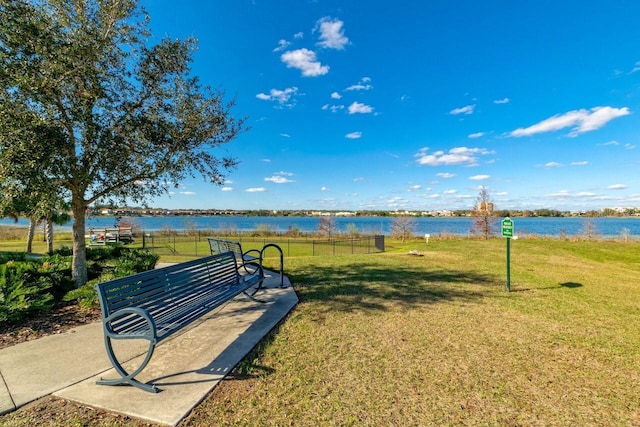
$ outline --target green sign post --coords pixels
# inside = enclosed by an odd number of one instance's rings
[[[502,220],[501,227],[501,232],[502,236],[506,238],[506,259],[507,279],[506,288],[507,292],[510,292],[510,242],[514,235],[514,223],[508,216]]]

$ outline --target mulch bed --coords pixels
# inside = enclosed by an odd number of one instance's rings
[[[12,346],[16,344],[29,341],[49,335],[59,334],[78,326],[100,320],[100,309],[96,308],[89,310],[79,308],[76,304],[70,303],[60,303],[50,311],[36,314],[15,324],[4,322],[0,323],[0,349]]]

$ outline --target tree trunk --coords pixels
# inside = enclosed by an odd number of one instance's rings
[[[33,239],[35,234],[35,230],[37,226],[38,225],[36,221],[32,219],[29,220],[29,225],[27,239],[26,253],[32,253],[32,247]]]
[[[85,214],[86,208],[84,200],[72,200],[73,223],[72,227],[73,245],[72,272],[76,287],[80,287],[86,284],[88,280],[88,276],[86,258],[85,227]],[[73,198],[76,199],[75,195]]]
[[[50,219],[46,219],[46,231],[47,249],[47,253],[52,255],[53,251],[53,238],[54,236],[53,223]]]

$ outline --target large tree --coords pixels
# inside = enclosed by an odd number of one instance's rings
[[[192,76],[189,67],[196,44],[195,39],[179,40],[165,39],[154,45],[149,43],[148,17],[135,0],[0,0],[0,151],[19,144],[23,153],[38,152],[42,161],[36,165],[29,156],[17,156],[8,163],[5,156],[0,167],[0,181],[13,176],[21,169],[35,171],[64,190],[70,203],[73,217],[73,274],[78,286],[87,282],[85,234],[85,213],[90,204],[100,199],[140,202],[165,193],[187,177],[200,175],[216,185],[223,182],[225,173],[237,165],[233,158],[216,156],[215,148],[234,139],[244,129],[244,119],[231,116],[232,101],[225,101],[222,90],[202,86],[197,77]],[[34,130],[34,123],[40,123],[40,128]]]

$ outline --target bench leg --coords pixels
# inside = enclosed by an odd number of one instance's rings
[[[96,384],[103,385],[123,385],[127,384],[149,392],[156,393],[160,391],[156,386],[143,383],[135,379],[135,376],[139,374],[146,366],[149,362],[153,354],[155,346],[155,342],[149,340],[149,346],[145,358],[139,367],[130,373],[126,371],[117,359],[111,343],[111,338],[105,335],[104,337],[107,354],[114,368],[121,376],[121,378],[109,379],[104,379],[102,378],[96,382]]]

